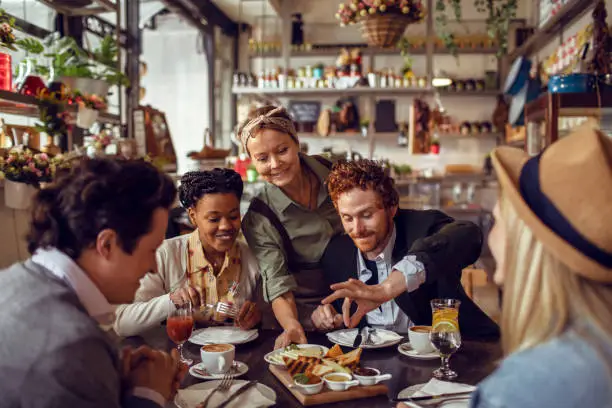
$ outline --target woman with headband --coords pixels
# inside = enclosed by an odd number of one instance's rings
[[[197,229],[190,234],[165,240],[157,251],[157,272],[146,274],[132,304],[117,306],[114,328],[119,335],[132,336],[158,325],[166,318],[169,302],[179,305],[189,302],[198,310],[204,305],[212,305],[219,301],[235,303],[240,309],[236,321],[237,325],[244,329],[250,329],[260,322],[261,314],[253,301],[256,295],[256,287],[259,274],[257,263],[246,244],[237,239],[240,231],[240,201],[243,190],[243,184],[240,176],[231,169],[216,169],[209,171],[188,172],[182,177],[179,192],[180,201]],[[205,314],[197,314],[198,320],[213,323],[225,320],[225,316],[213,313],[204,307]]]
[[[267,182],[252,202],[243,220],[243,232],[251,249],[258,260],[263,280],[263,294],[266,301],[271,304],[274,316],[284,331],[275,342],[277,348],[293,343],[306,343],[305,331],[314,329],[311,319],[311,314],[329,292],[329,288],[319,267],[319,260],[332,236],[343,231],[340,219],[329,197],[325,184],[332,163],[321,157],[300,154],[299,142],[293,120],[283,107],[265,106],[251,113],[239,132],[242,143],[262,179]],[[274,317],[264,314],[263,327],[276,327]]]

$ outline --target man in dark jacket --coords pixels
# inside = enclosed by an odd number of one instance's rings
[[[439,211],[398,210],[399,197],[392,179],[373,161],[363,160],[336,164],[328,177],[328,190],[342,220],[346,235],[337,236],[331,240],[321,260],[326,277],[334,291],[312,315],[315,326],[322,330],[331,330],[342,326],[353,327],[366,323],[373,326],[384,327],[400,332],[406,332],[411,324],[430,325],[432,320],[430,301],[437,298],[460,299],[459,326],[465,338],[499,338],[499,328],[466,294],[461,284],[462,270],[476,261],[480,254],[483,234],[476,225],[470,222],[456,221]],[[351,308],[353,301],[358,306]]]

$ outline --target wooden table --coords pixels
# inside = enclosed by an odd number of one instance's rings
[[[388,348],[373,350],[364,350],[362,357],[363,365],[380,369],[383,373],[391,373],[394,377],[387,382],[390,391],[387,397],[381,396],[341,403],[328,404],[336,408],[372,408],[393,406],[390,400],[407,386],[424,383],[430,380],[432,371],[440,365],[440,360],[418,360],[407,357],[399,353],[396,345]],[[272,388],[277,394],[277,407],[302,407],[290,393],[270,372],[263,356],[273,349],[275,339],[279,332],[272,331],[260,331],[259,338],[250,343],[237,346],[236,359],[249,365],[249,371],[242,379],[256,380]],[[451,359],[451,367],[460,374],[456,381],[469,384],[476,384],[494,370],[501,356],[501,345],[496,342],[483,342],[465,341],[460,350]],[[165,328],[161,327],[145,333],[140,337],[134,337],[123,340],[122,345],[137,346],[145,343],[156,349],[169,350],[175,345],[167,338]],[[308,333],[308,343],[332,346],[325,335],[320,333]],[[185,354],[196,361],[200,361],[199,346],[186,342]],[[184,383],[185,387],[202,381],[187,374]],[[349,348],[342,348],[349,352]]]

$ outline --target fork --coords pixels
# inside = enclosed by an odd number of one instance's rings
[[[372,333],[373,334],[375,330],[368,327],[366,327],[366,337],[363,342],[363,345],[370,346],[376,345],[374,344],[376,343],[371,340]]]
[[[230,317],[231,318],[236,318],[238,314],[238,311],[235,306],[232,305],[227,303],[222,302],[218,302],[215,304],[207,304],[206,303],[205,308],[210,309],[212,309],[219,313],[224,314]]]
[[[234,377],[229,370],[223,377],[220,384],[216,387],[213,390],[198,406],[203,408],[207,407],[209,401],[214,393],[218,391],[223,392],[228,391],[233,383]]]

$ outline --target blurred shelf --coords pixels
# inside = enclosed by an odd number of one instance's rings
[[[290,52],[290,57],[320,57],[337,56],[343,48],[360,48],[365,56],[377,56],[394,55],[401,56],[401,51],[397,48],[385,48],[369,47],[364,44],[355,44],[345,47],[316,45],[310,50],[294,50]],[[463,48],[458,50],[458,55],[496,55],[497,49],[493,48]],[[249,55],[250,58],[282,58],[282,51],[267,51],[265,52],[251,52]],[[409,49],[409,55],[427,55],[426,47]],[[451,50],[444,48],[438,48],[433,51],[433,55],[451,55]]]
[[[450,97],[451,96],[463,97],[467,96],[478,97],[483,97],[496,96],[500,94],[500,90],[490,90],[484,89],[486,90],[463,91],[459,91],[445,90],[441,89],[439,92],[440,96]]]
[[[594,92],[590,93],[545,93],[541,95],[535,100],[527,104],[524,109],[526,122],[535,121],[542,121],[546,120],[547,111],[554,109],[557,117],[598,117],[601,115],[612,113],[612,92],[605,91],[598,94]]]
[[[0,113],[37,118],[39,118],[38,100],[34,96],[24,95],[13,92],[0,90]],[[105,112],[100,112],[98,119],[99,123],[120,124],[121,122],[119,115],[112,114]],[[77,112],[77,105],[68,105],[67,110],[73,113]]]
[[[107,0],[95,0],[93,5],[85,7],[74,7],[58,4],[53,0],[37,0],[40,2],[60,13],[70,16],[82,16],[95,15],[110,12],[117,12],[117,3]]]
[[[450,133],[437,133],[438,138],[442,140],[446,140],[455,139],[459,140],[470,139],[484,139],[488,140],[495,139],[502,137],[502,133],[493,132],[491,133],[478,133],[472,134]]]
[[[562,7],[556,15],[552,17],[543,25],[532,34],[524,44],[512,51],[509,55],[509,60],[512,61],[520,56],[528,56],[540,50],[545,47],[558,35],[569,28],[572,23],[576,21],[595,6],[598,1],[592,0],[568,0],[566,4]]]
[[[334,96],[353,95],[357,96],[364,95],[416,95],[433,92],[431,88],[380,88],[358,87],[342,89],[330,88],[305,88],[287,89],[283,90],[278,88],[264,89],[249,87],[234,87],[231,93],[241,95],[265,95],[283,97],[289,97],[304,96],[317,97]]]

